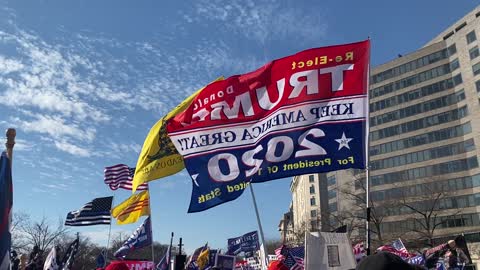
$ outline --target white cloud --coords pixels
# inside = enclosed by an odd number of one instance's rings
[[[32,150],[32,149],[35,145],[36,144],[31,141],[29,141],[21,139],[15,139],[15,143],[14,150],[17,151],[28,151]]]
[[[11,121],[24,130],[28,132],[36,132],[50,135],[53,139],[63,139],[66,137],[68,137],[83,141],[91,142],[95,137],[96,131],[93,127],[85,128],[81,128],[78,124],[72,123],[68,124],[65,119],[60,116],[52,115],[42,115],[38,114],[33,116],[34,119],[30,121],[26,120],[22,120],[19,118],[12,118]]]
[[[55,146],[60,150],[71,154],[77,156],[84,157],[88,157],[92,155],[92,154],[88,149],[82,148],[69,142],[65,141],[55,141]]]
[[[0,74],[7,74],[13,72],[18,71],[24,68],[24,66],[21,62],[14,59],[7,59],[4,57],[0,55]]]
[[[196,20],[197,23],[201,23],[200,18],[206,18],[213,21],[218,21],[230,31],[234,31],[246,38],[255,40],[265,44],[267,40],[283,40],[287,38],[294,38],[300,42],[304,40],[318,40],[325,37],[327,26],[321,15],[321,8],[313,5],[306,8],[318,9],[318,12],[310,13],[306,14],[304,10],[297,9],[295,5],[286,5],[273,0],[255,1],[250,0],[246,1],[243,0],[231,1],[227,4],[219,0],[203,0],[201,1],[196,1],[196,11],[199,16],[193,17],[184,15],[184,18],[188,21]]]

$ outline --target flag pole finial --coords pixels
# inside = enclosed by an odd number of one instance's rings
[[[7,154],[11,163],[13,152],[13,148],[15,144],[16,130],[13,128],[8,128],[6,131],[6,140],[5,147],[6,145]]]

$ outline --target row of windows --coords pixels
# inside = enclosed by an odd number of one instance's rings
[[[333,175],[328,177],[327,178],[327,186],[331,186],[336,184],[336,179],[335,175]]]
[[[445,64],[426,71],[418,73],[409,77],[399,80],[395,82],[378,87],[370,90],[370,97],[376,97],[390,93],[394,91],[402,89],[434,78],[447,74],[451,72],[450,64]]]
[[[421,184],[378,191],[371,192],[370,195],[373,201],[394,200],[404,197],[410,197],[421,196],[426,195],[433,192],[452,191],[456,191],[480,186],[480,174],[475,175],[457,178],[440,181],[436,181],[428,183]]]
[[[459,154],[464,153],[471,151],[475,149],[475,145],[473,139],[470,139],[466,141],[438,147],[406,154],[383,159],[370,162],[370,168],[373,170],[377,170],[395,167],[413,163],[425,161]]]
[[[386,184],[391,184],[411,180],[447,174],[452,173],[459,172],[479,167],[478,166],[478,161],[476,156],[474,156],[469,158],[451,161],[422,167],[394,172],[373,176],[371,178],[371,185],[374,186]]]
[[[461,101],[465,99],[465,94],[463,90],[459,91],[459,92],[444,96],[421,103],[413,105],[394,111],[386,113],[370,118],[370,126],[374,126],[387,123],[393,121],[426,112],[434,110],[439,108],[446,107]]]
[[[413,202],[408,204],[413,208],[421,212],[426,212],[431,211],[428,209],[436,209],[440,210],[453,209],[462,209],[467,207],[471,207],[480,206],[480,193],[475,194],[465,195],[453,197],[442,198],[437,201],[433,198],[430,200]],[[416,212],[415,211],[405,206],[401,205],[397,205],[392,207],[377,207],[376,211],[383,216],[391,216],[412,214]]]
[[[381,154],[390,153],[396,151],[418,146],[431,143],[461,136],[471,133],[472,129],[470,123],[470,122],[464,124],[439,130],[429,132],[407,138],[386,143],[370,147],[370,156],[373,156]]]
[[[374,75],[371,78],[372,83],[378,83],[385,80],[398,76],[405,73],[439,61],[446,58],[450,55],[456,54],[456,50],[455,43],[447,49],[444,49],[431,54],[409,62],[388,70],[382,72]]]
[[[387,108],[407,102],[409,102],[423,97],[432,95],[432,94],[441,92],[452,88],[456,86],[452,78],[448,78],[450,79],[443,80],[426,86],[409,91],[405,93],[374,102],[370,104],[370,112],[373,112]],[[456,75],[460,77],[461,82],[461,75]]]
[[[462,118],[468,115],[468,110],[467,106],[465,106],[460,108],[449,111],[426,117],[414,120],[408,122],[374,131],[370,132],[370,137],[371,141],[373,141],[410,132],[421,129],[445,123],[457,120]]]
[[[438,229],[447,228],[463,227],[478,226],[480,225],[480,215],[476,213],[474,214],[466,214],[450,216],[443,216],[437,218]],[[416,230],[422,230],[426,224],[421,219],[417,220],[410,219],[405,221],[385,222],[381,223],[381,229],[383,233],[409,232]]]

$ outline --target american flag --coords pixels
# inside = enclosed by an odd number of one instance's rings
[[[282,245],[282,246],[276,249],[275,250],[275,254],[277,258],[278,261],[283,261],[285,258],[285,253],[286,249],[287,249],[285,245]]]
[[[353,246],[353,251],[355,258],[357,262],[363,258],[366,257],[366,251],[364,247],[364,243],[362,242],[359,243]]]
[[[112,196],[108,197],[97,198],[88,203],[84,205],[81,209],[69,212],[66,219],[65,224],[67,226],[82,226],[97,225],[102,224],[109,225],[111,217],[110,211],[113,198]]]
[[[116,190],[120,188],[128,190],[132,190],[132,182],[135,171],[135,168],[131,168],[124,164],[118,164],[110,167],[105,167],[104,172],[104,183],[108,185],[112,190]],[[149,188],[146,182],[137,187],[137,190],[146,190]]]
[[[304,270],[304,258],[305,254],[303,245],[300,247],[288,248],[287,254],[283,263],[283,264],[289,268],[289,270]]]
[[[401,252],[403,252],[408,253],[408,252],[403,243],[401,240],[402,239],[397,239],[392,242],[392,246],[397,250]]]

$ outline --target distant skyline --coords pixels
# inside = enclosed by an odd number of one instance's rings
[[[114,206],[128,197],[129,192],[122,190],[112,192],[103,182],[103,168],[120,163],[134,167],[145,137],[155,122],[194,91],[221,75],[226,77],[254,70],[269,61],[310,48],[360,41],[370,37],[372,42],[371,65],[375,66],[418,49],[477,5],[472,1],[404,1],[400,2],[372,1],[367,2],[319,1],[211,1],[207,0],[187,2],[163,1],[76,1],[44,0],[40,1],[0,0],[0,128],[14,127],[17,131],[13,168],[14,192],[14,211],[25,212],[37,220],[46,215],[52,223],[65,219],[67,212],[78,209],[93,198],[115,195]],[[208,242],[214,248],[226,248],[228,239],[258,229],[250,195],[247,191],[239,199],[199,213],[187,214],[192,186],[189,174],[184,170],[177,174],[151,183],[153,239],[165,245],[169,242],[171,231],[175,232],[175,244],[182,236],[187,253]],[[290,204],[289,178],[254,185],[266,239],[280,239],[277,225]],[[108,225],[80,228],[70,228],[70,232],[79,232],[101,245],[107,245]],[[119,232],[130,234],[142,221],[124,226],[112,225],[112,234]]]

